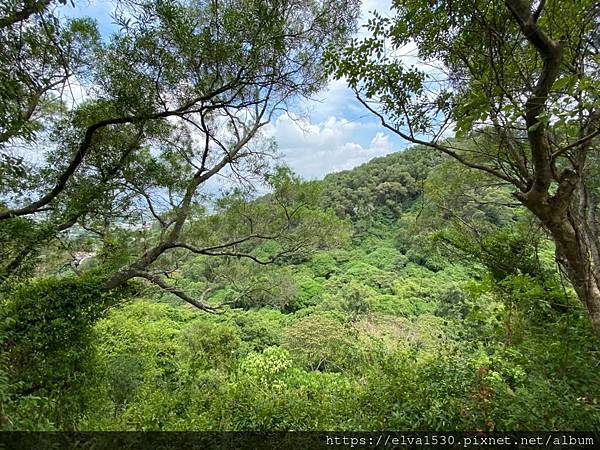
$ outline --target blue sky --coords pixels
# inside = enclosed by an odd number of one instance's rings
[[[394,152],[406,146],[398,137],[381,127],[379,123],[354,97],[343,81],[330,81],[326,88],[315,96],[314,100],[303,101],[291,109],[288,115],[282,115],[276,118],[266,127],[265,132],[277,141],[282,158],[295,172],[307,179],[321,178],[328,173],[352,168],[374,158]],[[75,9],[68,7],[65,12],[70,16],[87,16],[95,19],[103,36],[108,36],[117,29],[111,20],[111,13],[114,9],[114,2],[107,0],[90,0],[77,3]],[[364,23],[369,16],[369,11],[388,12],[390,0],[364,0],[362,7],[362,15],[360,23]]]

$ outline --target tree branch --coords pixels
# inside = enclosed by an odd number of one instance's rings
[[[198,97],[188,102],[176,109],[149,115],[139,116],[131,116],[107,119],[97,122],[87,127],[84,137],[77,150],[73,158],[67,167],[59,176],[57,182],[53,188],[39,199],[24,207],[0,211],[0,220],[32,214],[38,212],[39,208],[45,206],[60,194],[65,188],[67,183],[83,161],[92,146],[92,138],[97,131],[112,125],[133,124],[146,122],[147,121],[183,115],[190,113],[189,109],[196,104],[204,102],[230,89],[232,86],[228,84],[206,95]]]
[[[433,148],[446,154],[454,158],[466,166],[486,172],[512,184],[518,183],[518,181],[502,172],[490,167],[475,163],[469,161],[459,154],[449,148],[435,142],[422,140],[411,136],[388,124],[383,115],[370,106],[359,94],[355,89],[355,94],[358,101],[364,105],[368,110],[379,118],[382,126],[396,134],[405,140],[409,142]]]
[[[529,8],[529,2],[522,0],[504,0],[526,38],[535,48],[543,60],[543,67],[534,90],[528,98],[525,105],[525,112],[528,137],[531,149],[534,168],[534,180],[530,192],[537,197],[547,195],[552,179],[551,155],[546,134],[547,125],[539,119],[546,109],[545,105],[551,88],[558,76],[563,52],[561,43],[553,41],[541,28],[537,26],[536,21]]]
[[[0,18],[0,28],[5,28],[10,26],[18,22],[21,22],[29,18],[33,14],[42,12],[53,0],[43,0],[39,1],[31,0],[25,0],[24,2],[23,9],[12,12],[12,14]]]
[[[204,311],[214,313],[221,309],[222,305],[214,306],[204,303],[204,296],[210,291],[208,290],[204,292],[200,300],[195,299],[182,290],[165,282],[160,276],[146,271],[132,271],[131,278],[136,277],[145,278],[162,289],[175,295],[190,304]]]

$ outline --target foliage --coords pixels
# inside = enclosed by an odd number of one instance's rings
[[[256,430],[465,430],[470,432],[555,429],[592,430],[600,427],[600,391],[597,344],[573,288],[556,267],[553,245],[534,218],[516,205],[507,186],[421,146],[379,158],[353,170],[329,175],[325,180],[305,182],[285,168],[268,168],[261,156],[271,143],[258,140],[238,148],[240,159],[227,162],[239,183],[209,202],[200,185],[194,185],[194,165],[218,163],[221,152],[197,145],[185,125],[173,127],[190,96],[204,93],[213,83],[245,81],[237,100],[220,94],[183,114],[228,149],[238,145],[234,125],[244,128],[237,119],[225,124],[229,103],[248,113],[274,77],[300,81],[285,72],[289,49],[298,64],[322,50],[327,27],[347,16],[319,18],[316,36],[278,35],[282,29],[301,32],[317,3],[284,3],[300,15],[287,25],[271,14],[274,3],[236,0],[215,11],[211,4],[188,2],[126,4],[145,13],[117,18],[124,31],[109,42],[89,43],[96,59],[89,73],[101,94],[44,121],[56,151],[27,179],[18,160],[10,170],[0,150],[1,191],[50,188],[92,124],[113,117],[140,119],[94,129],[87,155],[45,210],[0,220],[1,293],[0,333],[0,423],[3,430]],[[409,1],[395,8],[424,14],[388,29],[393,38],[416,30],[427,34],[417,44],[434,54],[447,43],[431,33],[465,5],[444,12],[440,2]],[[323,81],[322,73],[308,63],[299,70],[313,70],[299,89],[308,94]],[[120,292],[108,283],[117,274],[122,282],[132,274],[148,280]],[[472,154],[481,149],[474,140],[447,140]],[[469,92],[457,92],[464,97],[451,110],[468,116]],[[260,197],[245,182],[263,180],[270,190]],[[502,136],[497,134],[482,147],[497,153]],[[403,81],[421,82],[414,72],[392,73]],[[87,264],[74,265],[77,252],[94,253]],[[469,31],[451,27],[444,32],[450,41]],[[24,140],[38,129],[34,122],[18,131]],[[499,5],[488,5],[493,19],[504,18]],[[0,213],[30,200],[24,197],[16,203],[8,199]],[[93,38],[93,26],[83,20],[81,32]],[[360,70],[381,77],[369,60]],[[293,85],[275,84],[284,98]],[[240,63],[247,71],[242,80],[235,77]],[[377,50],[377,41],[369,41],[365,51]],[[163,195],[163,208],[149,208]],[[49,60],[47,70],[62,70]]]
[[[284,336],[284,345],[297,360],[302,365],[311,370],[338,371],[352,366],[356,351],[353,337],[345,327],[336,320],[325,317],[321,317],[313,314],[300,320],[288,327]]]
[[[457,210],[457,203],[467,205],[466,214],[476,221],[501,223],[505,210],[485,207],[485,198],[507,198],[505,189],[489,189],[489,180],[514,190],[514,198],[536,217],[554,241],[557,261],[572,284],[583,306],[587,308],[592,325],[600,338],[600,284],[597,271],[600,266],[598,186],[592,173],[598,173],[599,91],[598,30],[600,10],[594,1],[545,1],[507,0],[503,2],[411,0],[393,3],[390,16],[374,12],[366,24],[367,34],[353,39],[344,48],[330,46],[326,59],[328,70],[338,79],[345,79],[359,101],[389,130],[408,142],[429,148],[450,157],[473,171],[461,170],[466,177],[478,179],[475,190],[480,194],[473,201],[465,202],[464,182],[459,176],[443,187],[439,206],[469,225]],[[407,48],[415,48],[411,55],[404,55]],[[453,130],[455,138],[447,138]]]
[[[443,158],[437,154],[425,148],[416,147],[382,158],[376,158],[363,165],[348,171],[343,171],[325,176],[324,183],[323,207],[334,209],[337,214],[367,221],[364,226],[368,227],[369,221],[374,217],[379,217],[389,223],[402,211],[410,207],[422,191],[422,185],[432,167],[436,166]]]
[[[16,236],[17,249],[7,244],[7,265],[0,268],[1,279],[17,273],[36,256],[37,250],[76,225],[98,236],[99,261],[111,274],[105,286],[115,289],[133,278],[142,278],[202,309],[215,309],[170,284],[160,271],[170,271],[183,254],[250,258],[267,264],[282,256],[300,258],[310,245],[305,236],[326,232],[335,244],[337,223],[328,212],[310,207],[315,183],[302,183],[286,169],[273,167],[275,145],[262,130],[276,111],[292,99],[312,95],[324,86],[327,78],[320,68],[320,57],[325,45],[341,43],[355,26],[357,1],[317,2],[233,0],[218,5],[184,0],[176,2],[150,1],[122,3],[112,14],[119,31],[102,41],[92,19],[63,20],[62,7],[50,1],[23,5],[26,14],[16,5],[3,6],[0,30],[0,85],[7,90],[1,104],[0,155],[0,221],[9,225],[0,229],[0,242],[11,242],[8,231]],[[226,176],[230,191],[207,207],[207,182],[217,176]],[[274,193],[254,202],[248,201],[260,183]],[[43,150],[29,161],[17,155],[30,152],[33,156],[39,147]],[[85,95],[73,96],[71,84],[79,86]],[[313,244],[322,248],[329,242],[324,236]],[[13,151],[16,145],[24,147],[20,154]],[[215,234],[211,225],[222,231]]]
[[[13,423],[23,421],[29,404],[36,401],[48,402],[41,407],[48,410],[44,415],[50,423],[60,423],[68,427],[73,426],[78,414],[93,399],[94,385],[93,370],[95,351],[91,334],[93,325],[106,310],[116,303],[124,293],[107,293],[103,287],[101,277],[89,275],[81,278],[74,277],[39,279],[23,283],[14,289],[3,303],[1,313],[2,356],[8,368],[4,379],[8,386],[12,386],[9,399],[23,405],[25,410],[17,412],[16,418],[4,417],[4,422]]]

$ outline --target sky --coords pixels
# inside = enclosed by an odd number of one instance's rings
[[[300,102],[287,113],[276,117],[265,127],[264,132],[276,140],[282,160],[296,173],[307,179],[318,179],[329,173],[350,169],[366,162],[373,158],[383,156],[406,147],[405,143],[392,133],[382,127],[377,119],[358,102],[343,80],[333,80],[312,99]],[[110,15],[115,5],[109,0],[87,0],[77,4],[66,13],[71,16],[87,16],[95,19],[102,35],[107,36],[116,30]],[[391,0],[364,0],[362,6],[359,24],[364,24],[374,9],[383,14],[389,11]]]

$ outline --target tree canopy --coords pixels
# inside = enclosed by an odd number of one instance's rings
[[[345,77],[364,106],[379,118],[384,126],[407,141],[428,146],[453,157],[465,165],[492,175],[515,189],[515,197],[535,215],[551,235],[556,245],[556,256],[589,313],[592,322],[600,336],[600,260],[598,232],[598,191],[597,187],[599,118],[598,97],[600,86],[598,59],[598,23],[600,11],[596,2],[507,0],[503,2],[414,0],[394,3],[392,18],[375,13],[366,26],[370,36],[354,39],[347,47],[331,50],[328,67],[338,77]],[[453,132],[466,139],[448,141],[448,135]]]
[[[271,171],[275,145],[261,134],[261,128],[298,96],[309,96],[321,88],[326,79],[318,64],[325,45],[339,45],[353,28],[357,5],[346,0],[321,2],[238,0],[218,2],[182,1],[121,2],[115,16],[119,31],[103,41],[91,19],[61,19],[59,5],[35,3],[26,15],[16,7],[8,11],[2,30],[2,82],[7,94],[2,103],[0,227],[23,235],[18,250],[8,245],[2,270],[4,278],[19,270],[40,244],[75,225],[90,230],[106,241],[118,226],[146,227],[154,223],[158,230],[138,249],[139,253],[107,281],[107,287],[113,288],[138,275],[165,287],[165,282],[147,270],[163,253],[176,249],[202,253],[250,255],[238,248],[241,243],[275,238],[291,227],[302,207],[282,197],[272,211],[286,217],[287,223],[264,217],[272,226],[267,233],[255,219],[248,218],[245,231],[226,236],[219,242],[185,242],[189,216],[200,217],[208,180],[228,180],[224,186],[250,188],[257,182],[263,182]],[[6,231],[7,243],[16,236]]]
[[[478,436],[497,431],[595,430],[600,428],[600,386],[596,312],[598,256],[597,6],[587,1],[395,1],[396,17],[373,16],[363,37],[348,41],[358,12],[355,0],[129,0],[114,2],[114,34],[100,33],[93,19],[70,19],[66,0],[7,0],[0,5],[0,301],[0,429],[10,431],[283,431],[294,447],[312,446],[290,430],[457,430]],[[359,100],[392,132],[417,145],[318,180],[306,181],[278,162],[276,143],[270,137],[279,115],[318,91],[327,81],[323,60],[333,73],[348,80]],[[0,447],[122,446],[127,437],[93,433],[0,433]],[[159,433],[160,447],[216,445],[217,435],[180,433],[181,442]],[[257,433],[260,441],[225,440],[224,445],[281,447]],[[315,446],[323,446],[322,434],[314,433]]]

